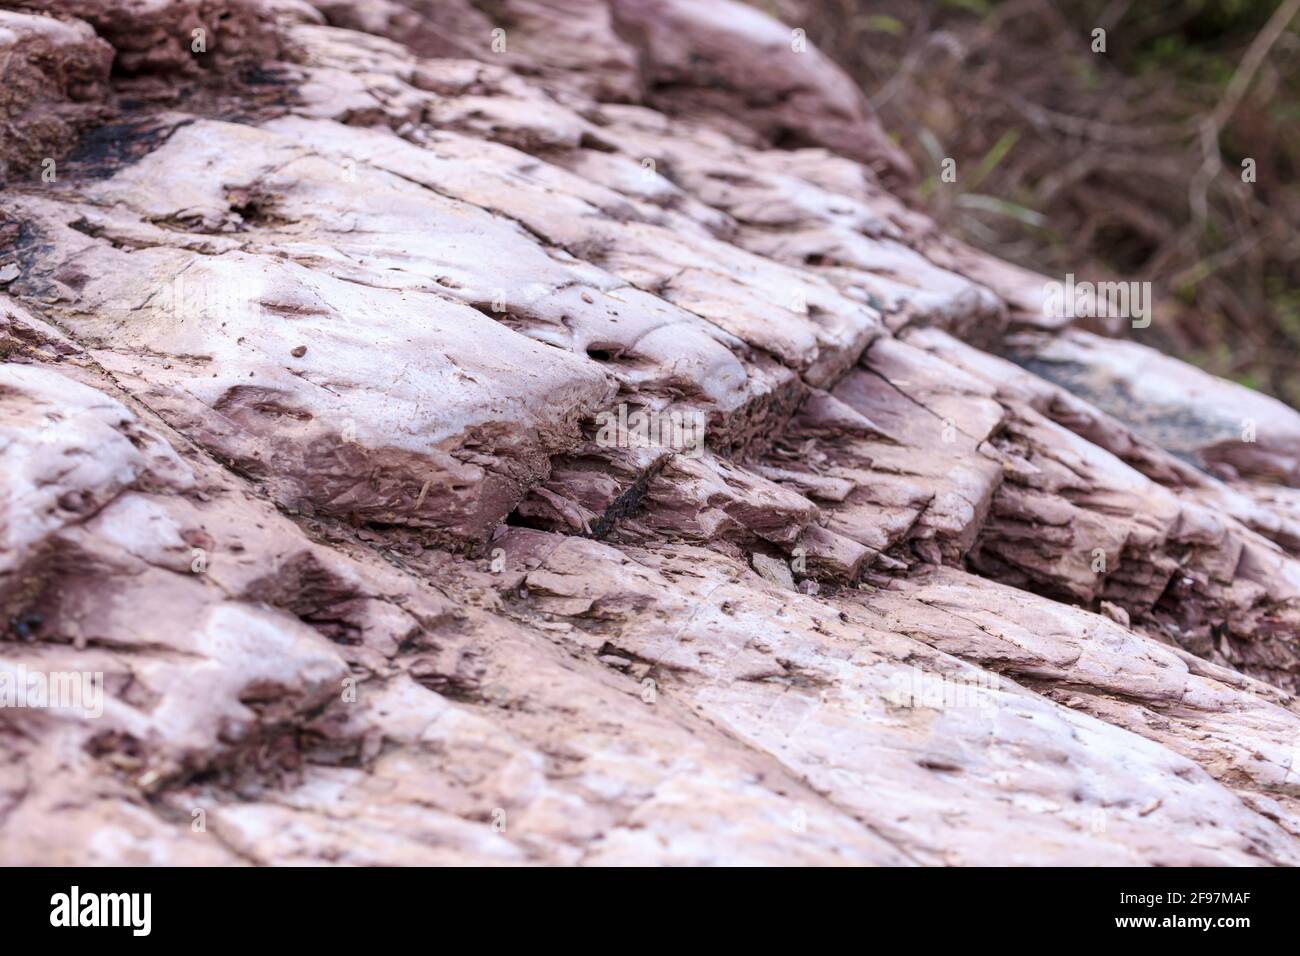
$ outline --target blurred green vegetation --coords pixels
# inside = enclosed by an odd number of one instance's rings
[[[821,0],[802,7],[811,37],[861,83],[890,133],[911,153],[922,176],[916,194],[945,228],[968,241],[1041,272],[1150,280],[1158,295],[1155,321],[1142,340],[1300,406],[1300,72],[1300,16],[1274,37],[1269,26],[1291,0],[1073,0]],[[1256,66],[1248,69],[1248,50],[1269,39]],[[1105,29],[1105,52],[1093,52],[1094,29]],[[1254,161],[1255,182],[1243,182],[1242,160]],[[955,182],[942,178],[945,159],[955,160]],[[1228,115],[1207,134],[1207,118]]]

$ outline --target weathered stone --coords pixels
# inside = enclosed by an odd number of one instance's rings
[[[877,864],[1299,865],[1300,494],[1295,487],[1300,415],[1129,342],[1083,333],[1043,306],[1044,278],[957,243],[888,189],[912,174],[850,81],[788,28],[748,7],[659,0],[323,1],[65,0],[44,15],[0,13],[9,182],[0,222],[0,692],[19,678],[82,696],[0,704],[0,859],[17,864]],[[60,165],[53,179],[11,177],[48,150]]]

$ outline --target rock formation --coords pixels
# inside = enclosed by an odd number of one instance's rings
[[[853,85],[788,27],[738,3],[678,0],[21,0],[0,14],[0,357],[0,692],[0,861],[11,864],[1300,864],[1300,415],[1277,402],[1042,308],[1045,279],[951,241],[904,198],[915,173]],[[83,676],[80,704],[53,706],[58,682]],[[50,692],[15,704],[16,686]]]

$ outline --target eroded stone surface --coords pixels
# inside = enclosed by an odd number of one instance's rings
[[[9,175],[0,222],[0,682],[73,683],[83,696],[0,705],[0,859],[11,863],[242,864],[1300,864],[1300,512],[1294,411],[1130,343],[1084,334],[1038,308],[1042,279],[953,242],[889,190],[911,173],[851,83],[783,26],[750,8],[655,0],[511,0],[501,3],[72,0],[1,17]],[[60,152],[58,177],[41,179],[32,152]]]
[[[113,48],[97,36],[88,23],[0,9],[0,183],[13,174],[57,176],[56,156],[61,156],[72,144],[77,124],[94,118],[96,102],[105,95]]]

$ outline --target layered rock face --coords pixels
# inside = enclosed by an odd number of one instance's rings
[[[10,864],[1300,864],[1300,414],[1131,341],[1106,338],[1041,308],[1045,280],[953,242],[900,198],[914,173],[854,87],[794,29],[740,4],[681,0],[55,0],[0,12],[4,183],[0,219],[0,860]]]

